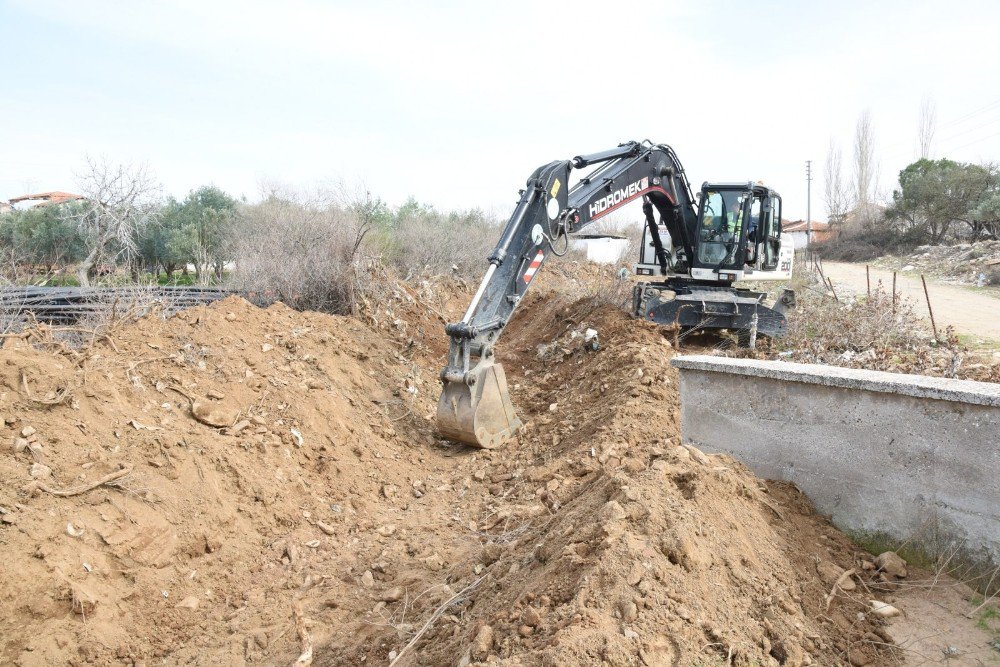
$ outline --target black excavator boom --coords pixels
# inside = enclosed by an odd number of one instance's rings
[[[462,320],[445,326],[450,342],[447,365],[440,374],[444,387],[437,409],[438,427],[444,436],[482,448],[496,448],[522,427],[510,400],[504,371],[494,358],[494,347],[539,270],[551,255],[562,256],[569,248],[569,236],[634,200],[642,198],[646,227],[658,273],[677,281],[676,299],[701,299],[711,288],[711,281],[700,286],[690,285],[692,271],[711,272],[719,266],[705,264],[698,254],[700,235],[698,208],[683,168],[671,146],[630,141],[611,149],[541,166],[528,178],[517,205],[488,259],[486,272]],[[736,326],[752,311],[751,296],[724,286],[710,300],[719,309],[729,308],[725,321]],[[649,292],[641,303],[655,322],[685,316],[682,309],[660,303],[660,296]],[[748,242],[746,232],[733,234],[731,228],[726,236],[729,249]],[[595,167],[570,189],[571,170]],[[766,317],[759,325],[762,333],[780,330],[781,324]],[[745,200],[746,214],[750,214],[749,198]]]

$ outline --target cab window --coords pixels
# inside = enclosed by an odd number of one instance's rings
[[[750,213],[747,223],[747,253],[745,262],[749,265],[756,264],[758,257],[758,249],[761,237],[761,233],[760,228],[762,227],[764,206],[764,197],[758,193],[752,198]]]
[[[702,202],[702,212],[698,235],[698,259],[700,263],[712,265],[730,265],[735,262],[739,247],[739,242],[745,222],[745,204],[747,193],[740,190],[719,190],[706,192]]]

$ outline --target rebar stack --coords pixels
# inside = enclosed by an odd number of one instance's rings
[[[0,288],[0,310],[8,324],[29,318],[29,313],[39,322],[50,324],[70,324],[92,317],[147,310],[155,305],[168,313],[222,299],[232,294],[230,290],[220,287],[181,287],[177,286],[125,287],[33,287],[10,286]]]

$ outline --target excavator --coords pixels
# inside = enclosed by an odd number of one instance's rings
[[[670,145],[628,141],[612,149],[545,164],[531,174],[488,262],[487,270],[461,321],[445,325],[450,344],[447,364],[440,375],[444,387],[437,408],[437,426],[444,437],[481,448],[496,449],[524,426],[514,411],[502,366],[495,359],[495,345],[547,258],[568,252],[571,236],[640,197],[645,223],[636,275],[643,279],[634,286],[631,311],[633,316],[682,329],[724,329],[736,332],[741,345],[760,336],[780,337],[788,328],[784,313],[794,302],[794,294],[788,289],[771,308],[763,303],[767,294],[733,286],[739,280],[788,280],[791,276],[793,250],[790,237],[781,230],[781,198],[776,191],[759,183],[704,183],[696,201],[681,162]],[[571,171],[594,167],[570,187]]]

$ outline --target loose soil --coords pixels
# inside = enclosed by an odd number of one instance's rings
[[[468,291],[452,283],[397,285],[382,306],[355,318],[296,312],[279,304],[263,310],[235,297],[163,319],[154,315],[124,325],[82,350],[9,338],[0,353],[0,407],[6,444],[0,459],[0,662],[22,665],[84,664],[549,665],[887,665],[902,660],[881,620],[868,613],[866,585],[876,582],[871,558],[838,531],[792,486],[761,481],[735,460],[680,446],[674,350],[668,331],[630,319],[617,307],[567,297],[554,282],[529,296],[498,350],[527,429],[501,451],[472,451],[436,437],[433,420],[446,345],[441,322],[462,312]],[[600,350],[583,344],[586,328],[599,331]]]

